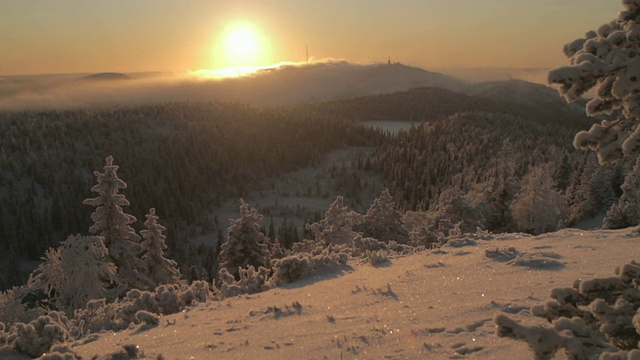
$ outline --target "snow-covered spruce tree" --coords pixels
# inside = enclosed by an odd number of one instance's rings
[[[557,229],[566,216],[567,209],[565,197],[554,189],[553,178],[542,168],[538,166],[531,169],[527,175],[523,178],[523,184],[521,190],[516,195],[511,205],[512,214],[514,221],[521,231],[537,234],[555,230]]]
[[[579,177],[575,186],[571,185],[567,192],[568,202],[570,206],[569,220],[567,224],[574,224],[581,221],[590,219],[609,209],[615,201],[615,193],[613,187],[615,176],[615,163],[607,163],[599,166],[594,158],[589,157],[585,166]]]
[[[256,270],[261,267],[270,268],[270,255],[268,243],[268,238],[261,231],[260,222],[264,219],[262,215],[258,214],[256,209],[251,207],[243,200],[241,200],[240,209],[241,218],[237,219],[230,219],[231,224],[228,229],[227,238],[226,242],[222,244],[220,255],[220,268],[225,269],[239,281],[239,268],[246,268],[252,265]]]
[[[377,199],[376,198],[364,216],[362,224],[356,226],[355,229],[361,231],[365,237],[371,237],[385,242],[394,241],[401,243],[406,243],[408,239],[408,232],[402,226],[402,214],[395,209],[395,203],[392,196],[390,195],[389,190],[385,188]]]
[[[610,208],[604,221],[603,228],[610,229],[616,229],[629,227],[638,225],[640,222],[640,157],[638,157],[632,171],[626,177],[622,186],[623,194],[618,201]]]
[[[146,274],[145,264],[138,256],[141,251],[140,238],[130,225],[136,221],[135,217],[124,212],[121,207],[131,205],[123,194],[119,194],[119,190],[127,187],[126,183],[117,177],[118,166],[113,164],[113,156],[107,156],[103,174],[97,171],[93,172],[98,183],[90,189],[98,194],[98,197],[85,199],[83,203],[87,205],[95,206],[97,210],[90,216],[94,223],[89,229],[90,233],[98,234],[104,238],[104,242],[109,251],[107,259],[115,264],[118,270],[117,276],[118,286],[123,293],[132,288],[147,289],[151,284]]]
[[[141,230],[140,233],[143,239],[142,244],[143,253],[142,260],[146,265],[149,279],[153,282],[152,287],[164,284],[171,284],[177,282],[181,276],[178,265],[175,261],[164,257],[164,251],[167,247],[165,243],[165,236],[162,232],[167,229],[157,222],[159,217],[155,213],[155,208],[151,208],[146,216],[145,226],[147,230]]]
[[[586,104],[587,114],[591,116],[616,116],[615,120],[604,120],[599,124],[593,125],[589,131],[581,131],[575,136],[574,147],[581,149],[597,150],[599,162],[604,163],[626,156],[637,155],[640,149],[640,74],[640,0],[623,0],[624,11],[620,12],[617,19],[601,26],[595,31],[589,31],[586,36],[565,45],[564,53],[569,59],[571,65],[558,68],[549,72],[548,83],[560,85],[559,92],[571,103],[591,89],[595,87],[595,97]]]
[[[306,224],[305,228],[313,233],[317,242],[325,241],[329,244],[345,244],[350,242],[355,236],[360,233],[353,231],[353,227],[362,222],[362,216],[354,211],[350,211],[344,203],[344,197],[338,196],[327,211],[324,218],[311,224]]]
[[[41,290],[49,297],[54,308],[61,309],[71,312],[75,309],[83,308],[89,300],[105,297],[107,286],[116,280],[116,266],[106,260],[108,251],[103,242],[102,236],[70,236],[56,249],[51,248],[45,252],[44,263],[40,264],[30,276],[28,283],[28,287],[33,290]]]

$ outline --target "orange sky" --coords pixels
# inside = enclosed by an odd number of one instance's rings
[[[192,0],[179,1],[169,0],[7,0],[0,3],[0,75],[35,74],[41,73],[171,71],[214,69],[237,65],[267,65],[283,61],[305,61],[305,46],[309,45],[309,55],[316,59],[333,58],[357,62],[384,62],[390,55],[392,60],[429,69],[453,67],[551,67],[566,64],[561,48],[563,44],[614,18],[622,7],[621,2],[608,0],[412,0],[324,0],[320,1],[294,0],[232,1]],[[242,55],[230,56],[229,34],[237,23],[251,24],[260,49],[241,59]]]

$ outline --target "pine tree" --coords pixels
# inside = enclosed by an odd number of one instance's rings
[[[385,188],[378,198],[376,198],[363,218],[364,222],[355,229],[362,230],[364,237],[371,237],[386,242],[393,240],[404,244],[408,238],[408,233],[402,226],[402,214],[395,209],[395,203],[392,196],[390,195],[389,190]]]
[[[572,202],[570,211],[569,222],[573,224],[594,217],[610,208],[614,200],[614,192],[612,188],[612,184],[614,173],[611,162],[603,165],[598,165],[595,159],[590,156],[580,177],[579,183],[572,192]]]
[[[45,252],[44,262],[31,274],[28,286],[32,289],[39,289],[52,298],[52,302],[55,307],[70,310],[84,307],[87,301],[105,297],[108,283],[113,283],[116,279],[116,266],[112,263],[107,261],[107,255],[108,251],[103,242],[103,238],[98,236],[77,236],[70,236],[56,249],[51,248]]]
[[[220,255],[220,268],[225,269],[237,279],[239,279],[239,268],[245,268],[252,266],[257,269],[270,266],[270,257],[267,237],[259,231],[261,230],[260,222],[264,219],[262,215],[258,214],[256,209],[251,207],[243,200],[241,200],[240,209],[241,218],[237,219],[230,219],[231,224],[228,229],[227,237],[227,241],[222,245]]]
[[[316,241],[325,241],[330,244],[340,244],[349,243],[358,233],[353,230],[353,226],[362,223],[362,216],[354,211],[350,211],[344,203],[344,198],[339,195],[326,212],[324,218],[311,224],[306,224],[305,228],[313,233]]]
[[[564,46],[564,54],[569,58],[571,65],[558,68],[549,72],[548,83],[560,85],[560,93],[570,102],[575,101],[594,87],[596,95],[586,105],[587,114],[591,116],[605,115],[608,117],[615,114],[617,118],[614,122],[608,119],[592,126],[589,131],[582,131],[575,135],[574,144],[575,148],[597,150],[599,162],[604,163],[618,159],[625,155],[630,156],[637,156],[640,151],[640,83],[640,59],[637,55],[637,50],[640,45],[640,0],[623,0],[624,10],[619,13],[617,19],[601,26],[595,31],[589,31],[584,38],[578,39]]]
[[[604,221],[603,228],[610,229],[616,229],[629,227],[638,225],[640,222],[640,156],[636,161],[632,171],[628,174],[622,186],[623,194],[618,201],[610,208]]]
[[[534,167],[523,179],[523,185],[520,191],[516,196],[511,206],[513,218],[518,227],[524,231],[536,234],[556,230],[565,218],[566,208],[566,201],[563,195],[554,189],[554,184],[552,179],[546,171],[540,167]]]
[[[164,284],[172,284],[177,282],[181,276],[178,265],[175,261],[164,257],[164,251],[167,247],[165,243],[165,235],[162,233],[167,229],[157,222],[158,217],[155,213],[155,208],[151,208],[146,216],[146,220],[144,224],[147,229],[141,231],[142,238],[144,239],[141,244],[143,251],[142,261],[146,264],[149,279],[153,282],[153,287]]]
[[[103,174],[97,171],[93,172],[98,183],[90,189],[98,194],[98,197],[85,199],[83,203],[87,205],[95,206],[97,210],[90,216],[94,223],[89,229],[90,233],[98,234],[104,238],[105,246],[109,249],[108,260],[114,263],[118,269],[118,286],[124,291],[134,288],[144,289],[149,288],[151,284],[146,274],[145,264],[138,256],[141,250],[140,238],[130,225],[136,221],[135,217],[124,212],[122,207],[131,205],[123,194],[119,194],[119,190],[127,187],[126,183],[117,177],[118,166],[113,164],[113,156],[107,156]]]

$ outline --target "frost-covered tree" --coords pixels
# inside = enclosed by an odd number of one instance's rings
[[[564,219],[566,212],[566,201],[563,195],[558,192],[554,187],[554,182],[550,175],[541,167],[534,167],[530,171],[523,179],[523,184],[520,192],[516,194],[515,198],[511,205],[511,208],[514,221],[521,230],[535,234],[556,230]]]
[[[116,266],[107,260],[108,251],[103,242],[102,236],[70,236],[56,249],[51,248],[45,252],[44,263],[40,264],[30,276],[28,284],[31,289],[39,289],[49,296],[54,307],[70,310],[84,307],[89,300],[105,297],[108,284],[116,281]]]
[[[342,244],[349,243],[359,233],[352,230],[355,225],[362,223],[362,216],[354,211],[350,211],[344,203],[344,197],[338,196],[334,202],[330,206],[326,213],[324,218],[311,224],[306,224],[305,228],[313,233],[316,241],[325,241],[330,244]]]
[[[590,157],[579,177],[575,187],[570,187],[567,192],[567,196],[570,207],[569,222],[567,223],[574,224],[581,221],[590,219],[606,211],[610,208],[614,201],[615,197],[614,191],[612,186],[614,181],[615,172],[613,167],[615,163],[609,163],[599,166],[594,158]]]
[[[268,238],[261,231],[260,223],[264,217],[243,200],[241,200],[240,209],[241,218],[237,219],[230,219],[231,224],[228,229],[227,241],[221,245],[220,260],[220,268],[224,268],[237,279],[239,279],[239,274],[238,269],[252,266],[257,269],[261,267],[270,268],[270,255],[268,243]]]
[[[588,91],[595,87],[595,97],[586,104],[586,111],[589,116],[615,115],[615,120],[604,120],[599,124],[594,124],[589,131],[581,131],[575,136],[574,147],[581,149],[597,150],[599,162],[603,163],[618,159],[626,155],[637,155],[640,150],[640,78],[640,14],[640,0],[623,0],[624,11],[620,12],[617,19],[601,26],[595,31],[589,31],[584,38],[578,39],[564,46],[564,53],[569,59],[571,65],[558,68],[549,72],[548,83],[560,85],[559,92],[570,102],[575,101]]]
[[[639,225],[640,221],[640,158],[639,156],[633,169],[627,176],[622,186],[623,193],[619,200],[610,208],[604,221],[603,227],[609,229],[616,229]]]
[[[97,171],[93,172],[98,183],[90,189],[98,194],[98,197],[85,199],[83,203],[87,205],[96,206],[95,212],[90,216],[94,222],[89,231],[104,238],[104,242],[109,251],[108,260],[113,262],[118,267],[118,285],[124,290],[134,288],[146,289],[151,285],[146,273],[145,263],[137,256],[141,253],[140,237],[130,225],[136,221],[135,217],[124,212],[122,207],[131,205],[124,195],[118,191],[127,187],[126,183],[117,177],[118,166],[113,164],[113,156],[107,156],[103,174]]]
[[[402,214],[396,210],[393,198],[390,194],[388,189],[385,188],[378,198],[376,198],[366,213],[363,217],[363,223],[355,228],[361,230],[366,237],[372,237],[385,242],[392,241],[396,241],[400,243],[405,243],[408,237],[408,233],[402,226]]]
[[[153,282],[153,287],[163,284],[171,284],[177,282],[181,276],[178,265],[175,261],[164,257],[164,250],[168,248],[165,243],[166,236],[162,233],[167,229],[157,222],[159,217],[155,213],[155,208],[151,208],[146,216],[145,226],[147,230],[142,230],[140,233],[143,239],[142,244],[143,253],[142,260],[146,265],[149,279]]]
[[[451,230],[457,227],[464,233],[475,232],[478,227],[483,227],[484,221],[483,215],[481,210],[473,204],[471,200],[458,188],[452,187],[445,190],[440,194],[436,208],[434,224],[434,230],[446,234]]]
[[[414,246],[426,245],[427,246],[433,246],[438,240],[437,236],[433,232],[433,216],[425,212],[407,211],[403,216],[403,227],[408,234],[410,244]]]

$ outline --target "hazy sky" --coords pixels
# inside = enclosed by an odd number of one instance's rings
[[[305,61],[307,44],[310,57],[345,59],[352,62],[383,62],[391,55],[391,60],[432,69],[447,67],[551,67],[565,64],[562,45],[615,18],[622,6],[619,0],[319,0],[271,0],[249,1],[227,0],[0,0],[0,75],[48,73],[96,72],[177,71],[221,68],[236,65],[267,65],[283,61]]]

